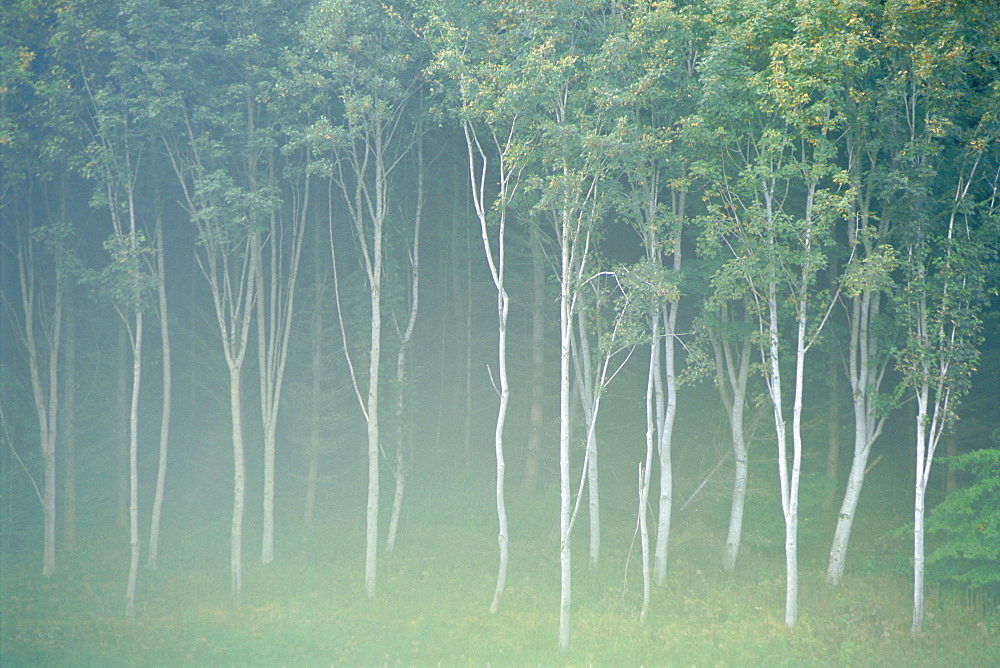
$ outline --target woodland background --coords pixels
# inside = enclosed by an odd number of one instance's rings
[[[1000,231],[1000,11],[975,0],[622,1],[558,0],[368,2],[364,0],[217,2],[5,0],[0,21],[0,222],[2,296],[0,390],[4,654],[26,660],[144,661],[164,650],[120,619],[138,620],[188,652],[176,661],[552,661],[770,660],[843,661],[876,644],[882,660],[935,660],[919,642],[929,610],[939,647],[985,663],[996,649],[1000,543],[1000,333],[997,316]],[[269,655],[250,638],[278,617],[277,631],[310,641],[272,640]],[[349,593],[340,603],[315,598],[318,583]],[[520,648],[500,641],[521,628],[529,629]],[[413,626],[390,640],[377,630]],[[757,639],[753,620],[771,620]],[[221,635],[206,639],[193,620]]]

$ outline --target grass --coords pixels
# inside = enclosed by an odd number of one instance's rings
[[[126,548],[99,544],[90,551],[64,557],[60,572],[49,581],[39,576],[36,562],[6,554],[2,585],[2,665],[11,665],[657,665],[710,666],[1000,665],[1000,633],[996,603],[930,585],[924,634],[910,636],[910,584],[902,574],[868,569],[835,589],[822,584],[821,558],[802,557],[799,624],[789,630],[783,623],[784,578],[781,554],[745,548],[738,574],[727,578],[715,564],[719,540],[698,521],[678,521],[668,582],[655,591],[651,617],[641,626],[637,620],[641,588],[638,554],[628,554],[632,528],[624,522],[609,530],[601,569],[591,572],[586,559],[586,527],[580,531],[576,542],[571,650],[564,655],[557,651],[558,556],[542,520],[533,534],[513,536],[506,597],[499,614],[489,615],[496,565],[496,544],[490,528],[461,522],[459,513],[420,524],[406,523],[396,554],[381,557],[377,597],[369,601],[362,592],[363,546],[358,526],[319,525],[310,532],[283,536],[274,565],[260,566],[247,539],[243,598],[237,603],[229,594],[225,527],[166,543],[159,571],[141,571],[138,614],[132,620],[123,618]]]

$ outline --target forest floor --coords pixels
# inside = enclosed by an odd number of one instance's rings
[[[841,588],[824,585],[822,549],[810,549],[807,530],[800,570],[800,616],[795,628],[785,627],[783,561],[777,536],[764,540],[750,528],[735,576],[726,576],[718,565],[722,539],[697,516],[680,516],[675,524],[669,574],[664,588],[654,588],[651,615],[643,625],[638,622],[642,585],[638,541],[632,542],[634,520],[607,527],[601,567],[588,567],[585,523],[576,532],[571,650],[557,651],[558,554],[548,518],[532,514],[514,502],[507,594],[497,615],[488,612],[496,578],[496,538],[484,522],[462,522],[462,511],[441,512],[418,524],[417,507],[404,523],[395,554],[381,556],[376,598],[369,600],[363,594],[363,526],[336,520],[280,537],[275,562],[263,568],[253,552],[253,528],[247,533],[243,595],[237,603],[229,593],[227,526],[205,527],[183,536],[167,533],[158,571],[141,570],[136,618],[123,617],[128,546],[104,540],[62,558],[60,571],[51,580],[40,577],[37,561],[3,554],[0,663],[5,666],[44,665],[437,665],[976,666],[1000,666],[1000,607],[997,600],[929,584],[924,633],[911,637],[911,585],[904,573],[883,558],[888,545],[852,543],[856,564]]]

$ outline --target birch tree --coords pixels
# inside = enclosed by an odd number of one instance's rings
[[[926,495],[936,449],[969,386],[969,379],[978,361],[987,280],[995,271],[1000,232],[997,203],[1000,162],[997,140],[1000,135],[1000,80],[994,66],[973,44],[984,39],[997,40],[997,28],[974,2],[960,7],[927,7],[905,2],[888,12],[888,39],[899,51],[897,61],[902,87],[907,148],[902,166],[908,178],[899,181],[894,203],[910,222],[900,240],[900,262],[903,285],[896,298],[906,338],[896,362],[916,400],[913,554],[913,634],[921,632],[924,614],[924,528]],[[956,21],[957,12],[968,12],[971,21]]]
[[[688,193],[692,186],[689,170],[689,141],[684,119],[694,112],[692,102],[697,96],[695,65],[702,45],[697,22],[692,12],[669,4],[653,5],[638,4],[629,11],[626,24],[610,34],[598,61],[598,90],[614,114],[619,114],[627,140],[618,155],[627,189],[623,210],[638,234],[643,247],[645,268],[638,268],[647,291],[642,303],[650,322],[642,328],[649,338],[649,363],[652,367],[652,393],[648,398],[654,423],[650,432],[660,473],[653,579],[661,587],[665,581],[672,511],[673,481],[672,458],[673,425],[676,417],[679,376],[677,369],[677,319],[681,303],[680,279],[683,259],[682,238],[688,215]],[[651,284],[661,285],[650,293]]]
[[[142,87],[143,77],[139,66],[142,61],[141,48],[131,38],[131,21],[137,17],[128,12],[120,12],[114,24],[93,26],[88,15],[68,17],[66,28],[73,31],[75,39],[70,45],[76,55],[76,65],[85,103],[84,132],[85,149],[88,161],[83,173],[98,181],[97,200],[107,207],[113,232],[104,245],[112,260],[102,271],[98,280],[125,324],[132,362],[128,449],[130,563],[126,599],[126,616],[134,617],[140,551],[138,457],[139,421],[139,400],[141,385],[145,302],[156,281],[143,259],[151,251],[140,224],[140,158],[150,147],[151,134],[143,104],[147,98]],[[96,53],[111,54],[107,63],[91,57]]]
[[[405,117],[418,82],[412,34],[394,9],[370,1],[327,0],[316,5],[310,13],[304,34],[306,45],[312,49],[316,83],[340,100],[342,118],[323,118],[311,131],[317,146],[331,154],[331,175],[339,190],[357,243],[369,293],[370,335],[366,397],[362,393],[353,362],[347,358],[353,386],[367,425],[368,481],[366,524],[365,592],[373,598],[376,587],[381,445],[379,410],[382,339],[382,304],[386,221],[389,210],[390,178],[412,145]],[[331,248],[336,282],[336,241],[331,228]],[[346,337],[343,350],[348,351]]]
[[[261,411],[264,440],[264,472],[262,564],[273,562],[274,537],[275,461],[278,419],[294,311],[297,280],[311,197],[310,149],[298,141],[284,146],[289,208],[272,207],[269,212],[267,232],[257,249],[260,255],[255,261],[258,266],[256,286],[256,320]],[[268,159],[268,177],[272,191],[277,189],[276,150],[272,145]],[[286,125],[293,125],[295,118],[285,118]]]
[[[245,445],[243,431],[242,373],[249,340],[257,284],[260,236],[271,205],[240,184],[228,171],[231,161],[239,158],[230,142],[239,137],[239,131],[252,133],[254,125],[253,106],[248,104],[241,115],[230,107],[206,106],[213,101],[199,97],[206,91],[194,87],[174,101],[179,127],[178,134],[163,135],[162,139],[182,195],[182,204],[196,229],[196,262],[210,289],[218,329],[229,376],[230,421],[233,453],[233,508],[230,532],[230,561],[231,591],[236,598],[242,593],[242,550],[246,487]],[[191,56],[197,59],[210,58],[207,45],[197,45]],[[239,83],[229,89],[238,96]]]
[[[535,82],[523,79],[524,46],[498,28],[506,19],[504,9],[465,8],[456,4],[438,3],[430,13],[429,33],[435,53],[432,76],[438,73],[448,81],[448,94],[454,101],[465,138],[472,201],[485,255],[496,294],[497,324],[497,376],[493,380],[500,398],[494,432],[494,449],[496,460],[495,493],[498,523],[499,564],[496,585],[489,611],[497,613],[504,593],[509,555],[509,543],[506,504],[506,467],[504,431],[510,394],[507,359],[507,325],[510,303],[506,280],[507,228],[512,204],[521,191],[521,177],[526,165],[520,160],[525,144],[533,134],[530,122],[533,107],[530,97]]]
[[[723,113],[706,121],[718,129],[720,160],[709,171],[719,201],[710,211],[715,223],[707,230],[726,244],[731,258],[713,280],[720,294],[739,294],[744,283],[753,298],[766,386],[772,403],[777,449],[781,505],[785,528],[786,591],[785,624],[792,627],[798,618],[797,529],[802,456],[802,423],[806,353],[816,340],[833,304],[814,291],[816,272],[827,263],[824,255],[832,224],[842,216],[845,206],[839,184],[845,180],[835,165],[831,133],[839,122],[837,107],[830,95],[830,83],[821,77],[823,59],[790,65],[802,53],[832,53],[824,40],[825,33],[806,20],[805,29],[793,35],[785,31],[787,16],[770,16],[771,26],[752,21],[719,26],[708,57],[714,64],[705,77],[707,108]],[[782,321],[790,316],[794,333],[790,345],[794,353],[793,382],[785,381],[781,363]],[[788,441],[788,409],[783,398],[790,384],[793,395],[791,406],[791,448]],[[765,19],[751,3],[747,16]],[[756,41],[773,30],[774,37],[763,42]]]
[[[71,164],[78,162],[80,98],[70,83],[71,71],[64,59],[57,57],[52,30],[39,27],[53,18],[45,7],[18,4],[4,9],[0,32],[4,47],[0,63],[0,211],[4,221],[5,252],[10,252],[17,282],[17,292],[2,292],[3,307],[15,340],[27,356],[31,400],[37,422],[38,444],[42,467],[40,484],[28,473],[42,510],[41,572],[49,578],[56,572],[57,468],[60,420],[60,352],[64,336],[64,315],[73,281],[80,277],[72,251],[76,226],[68,212],[67,183]]]
[[[16,335],[27,352],[33,404],[38,422],[39,447],[43,465],[42,489],[34,486],[43,510],[43,533],[42,574],[46,577],[54,576],[56,564],[55,537],[56,513],[56,455],[59,395],[59,352],[62,329],[63,299],[66,285],[65,264],[59,256],[65,252],[61,246],[64,236],[55,228],[54,244],[44,244],[45,234],[42,228],[32,222],[30,189],[18,215],[16,256],[19,285],[19,316],[10,320],[17,326]],[[13,312],[11,297],[5,294],[4,304]],[[4,206],[8,213],[15,207],[16,199]]]
[[[573,525],[570,449],[571,352],[573,333],[580,297],[599,223],[611,202],[605,191],[611,189],[608,173],[611,168],[609,147],[617,140],[606,124],[606,118],[589,97],[586,54],[589,45],[601,43],[613,16],[590,4],[567,6],[558,3],[554,6],[532,7],[533,20],[524,27],[538,38],[532,42],[525,66],[528,74],[544,94],[539,103],[543,117],[539,122],[540,135],[534,159],[537,165],[531,187],[538,192],[538,210],[551,221],[558,254],[560,342],[559,445],[560,499],[560,582],[559,647],[564,651],[569,648],[571,608],[571,533]]]
[[[395,455],[391,470],[395,481],[395,489],[385,547],[387,553],[393,553],[406,484],[406,469],[407,463],[405,453],[412,436],[412,428],[408,425],[409,375],[409,359],[412,339],[419,311],[420,277],[420,234],[424,202],[424,183],[426,166],[424,160],[422,128],[418,127],[415,152],[416,168],[416,193],[413,220],[412,242],[405,248],[409,269],[405,325],[401,325],[394,313],[393,322],[399,342],[397,351],[394,382],[395,386],[394,409]]]
[[[844,157],[849,188],[848,210],[844,222],[846,242],[844,266],[840,275],[831,278],[841,286],[849,336],[846,363],[854,420],[852,462],[831,548],[826,577],[828,583],[837,585],[842,582],[849,538],[872,448],[888,415],[890,400],[880,391],[891,360],[891,326],[883,310],[885,294],[891,293],[893,286],[891,274],[896,265],[896,252],[891,243],[892,228],[896,223],[890,207],[873,210],[882,194],[879,184],[887,182],[888,164],[898,162],[901,147],[893,136],[894,114],[885,110],[900,108],[892,91],[898,86],[892,75],[874,70],[873,63],[885,62],[883,58],[872,58],[875,42],[868,27],[874,19],[864,7],[852,8],[845,6],[831,11],[841,11],[840,22],[849,28],[840,34],[838,68],[841,72],[844,124],[841,153]],[[839,268],[834,260],[830,271],[835,275]],[[830,378],[831,388],[836,386],[835,378]],[[837,412],[832,402],[831,417]]]
[[[154,188],[154,239],[155,271],[162,357],[162,401],[156,485],[151,513],[148,555],[148,566],[154,570],[158,567],[160,529],[165,488],[169,441],[170,423],[172,407],[172,357],[170,340],[167,293],[166,288],[166,266],[163,234],[162,205],[160,189],[158,183]]]
[[[723,564],[726,572],[733,573],[740,547],[749,471],[749,452],[745,429],[745,412],[751,360],[753,350],[752,333],[747,320],[749,306],[745,296],[743,302],[726,300],[716,307],[709,325],[709,337],[714,357],[715,382],[727,416],[733,448],[734,472],[733,490]]]

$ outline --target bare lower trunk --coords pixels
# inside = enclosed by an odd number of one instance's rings
[[[657,586],[663,586],[665,582],[672,511],[672,438],[676,407],[677,381],[675,370],[674,336],[677,313],[677,304],[673,303],[665,307],[662,320],[664,324],[663,359],[665,370],[663,376],[659,376],[659,368],[655,380],[661,380],[658,384],[658,453],[660,469],[660,489],[658,523],[654,569],[654,579]],[[661,397],[665,388],[665,407]]]
[[[724,562],[724,569],[731,574],[734,570],[740,546],[747,487],[749,462],[747,444],[744,429],[746,394],[752,345],[751,337],[747,335],[743,339],[737,353],[731,342],[723,340],[713,339],[716,355],[716,368],[720,394],[727,411],[734,457],[734,478],[729,527],[726,543]]]
[[[852,461],[845,494],[839,514],[830,555],[826,579],[829,584],[838,585],[842,583],[844,574],[847,550],[856,509],[859,501],[870,451],[870,447],[866,447],[856,453]]]
[[[304,514],[304,524],[309,527],[313,526],[313,521],[315,514],[316,493],[318,478],[318,458],[317,454],[318,444],[318,433],[316,438],[310,441],[316,445],[310,445],[309,458],[309,465],[306,484],[306,494]]]
[[[644,623],[648,616],[651,599],[651,577],[647,511],[651,479],[651,470],[656,437],[655,396],[655,375],[659,365],[659,316],[654,313],[652,317],[650,356],[645,400],[646,408],[646,451],[644,463],[640,464],[638,521],[641,535],[643,590],[643,600],[639,621]]]
[[[118,426],[116,471],[117,495],[117,523],[119,528],[127,530],[128,524],[128,385],[125,371],[127,367],[128,353],[126,338],[126,330],[124,326],[119,329],[119,350],[120,372],[117,377],[117,401],[116,422]]]
[[[596,436],[591,428],[587,441],[587,474],[590,532],[590,546],[589,554],[591,567],[595,568],[599,565],[601,536],[599,492]]]
[[[63,548],[72,551],[76,549],[76,520],[75,439],[75,351],[76,347],[75,336],[75,298],[71,289],[68,294],[69,298],[65,312],[65,371],[63,387],[61,442],[63,491],[62,504]]]
[[[158,216],[156,226],[158,294],[163,371],[162,372],[163,391],[158,462],[156,484],[152,513],[148,559],[149,567],[154,570],[158,567],[158,551],[168,452],[171,409],[172,378],[171,367],[171,350],[168,323],[168,313],[165,282],[165,263],[162,224]]]
[[[939,412],[942,407],[941,395],[935,395],[935,401],[931,402],[930,382],[924,379],[917,388],[916,447],[913,547],[913,613],[911,633],[915,635],[922,631],[924,612],[924,570],[925,564],[924,541],[925,499],[934,452],[941,433],[939,429]],[[926,331],[926,309],[919,316],[924,319],[922,331]],[[948,401],[946,397],[943,402],[943,409],[947,410]],[[929,370],[925,366],[925,377],[930,376]],[[934,405],[933,416],[930,406]]]
[[[924,613],[924,565],[925,561],[924,548],[925,485],[925,481],[921,480],[921,473],[918,469],[915,489],[913,546],[914,550],[913,561],[914,565],[913,584],[913,615],[911,631],[914,635],[921,631]]]
[[[367,402],[368,484],[366,520],[366,541],[365,586],[366,595],[370,598],[374,597],[377,573],[378,520],[379,510],[379,449],[378,394],[379,389],[381,326],[380,287],[381,262],[374,277],[375,282],[371,287],[371,346],[369,363],[369,386]]]
[[[791,474],[788,489],[786,511],[786,605],[785,624],[793,627],[797,621],[797,598],[798,590],[797,567],[797,536],[799,488],[802,453],[802,432],[801,419],[803,403],[805,354],[807,349],[805,340],[806,336],[806,306],[804,295],[798,304],[797,321],[797,339],[794,394],[792,410],[792,428],[793,450]]]
[[[264,437],[264,480],[263,499],[261,563],[266,565],[272,563],[274,556],[274,510],[276,426],[273,422],[265,428]]]
[[[403,498],[405,490],[405,475],[402,449],[397,449],[395,465],[395,489],[391,514],[388,529],[385,549],[388,554],[393,553],[396,539]]]
[[[241,387],[241,368],[237,366],[230,366],[230,397],[234,474],[234,494],[231,530],[230,558],[231,574],[231,589],[233,596],[239,598],[242,592],[242,534],[245,505],[245,465],[244,446],[242,430]]]
[[[509,387],[507,375],[506,348],[506,324],[509,307],[509,299],[503,285],[501,272],[498,290],[499,321],[500,320],[498,349],[499,355],[499,371],[501,383],[501,393],[495,432],[496,480],[496,501],[498,517],[498,541],[499,553],[498,576],[493,600],[490,607],[490,612],[497,612],[504,593],[508,561],[508,533],[505,497],[505,464],[503,436],[509,399]],[[501,263],[500,272],[504,271]]]
[[[126,599],[126,616],[135,617],[135,607],[137,576],[140,554],[138,505],[138,415],[141,372],[141,361],[143,330],[143,319],[142,312],[137,310],[135,314],[132,350],[133,360],[132,386],[130,408],[129,433],[129,516],[130,538],[130,563]]]
[[[793,626],[797,618],[797,521],[796,506],[792,491],[787,453],[787,437],[782,396],[782,384],[779,359],[778,301],[776,284],[772,281],[768,286],[768,316],[766,350],[764,356],[765,362],[768,367],[767,381],[774,417],[782,510],[785,528],[786,588],[785,611],[785,622],[787,626]]]
[[[571,275],[568,213],[564,212],[561,233],[562,257],[561,270],[560,321],[560,424],[559,449],[560,491],[560,588],[559,647],[564,652],[568,650],[570,641],[571,598],[571,557],[570,516],[572,503],[570,481],[570,381],[570,344],[573,323],[569,280]]]
[[[490,607],[492,614],[497,612],[504,593],[508,561],[508,541],[507,518],[505,499],[505,465],[503,443],[503,432],[509,396],[506,377],[506,365],[503,361],[501,401],[495,433],[496,469],[496,499],[498,518],[498,541],[499,553],[498,576],[493,600]],[[501,349],[505,352],[505,331],[501,336]],[[506,313],[502,316],[505,320]],[[503,298],[506,303],[506,295]]]
[[[43,453],[44,465],[43,520],[44,524],[43,553],[43,576],[49,577],[55,574],[56,511],[56,454],[54,449],[50,448]]]
[[[306,484],[306,497],[304,513],[304,521],[307,526],[312,526],[315,510],[319,463],[320,433],[321,380],[323,373],[323,342],[324,338],[323,301],[326,274],[321,268],[321,254],[320,249],[323,242],[322,226],[317,224],[315,228],[314,247],[314,282],[311,349],[311,396],[310,439],[308,452],[309,466]]]
[[[729,527],[727,535],[724,565],[726,572],[731,573],[735,570],[735,566],[740,546],[748,477],[748,453],[744,442],[741,438],[738,442],[734,442],[734,460],[735,468]]]
[[[886,416],[877,416],[875,398],[885,370],[887,359],[879,360],[880,356],[871,321],[879,312],[880,294],[872,292],[866,292],[853,299],[851,315],[851,338],[849,352],[849,379],[851,388],[854,423],[854,438],[852,462],[845,493],[839,512],[827,570],[826,579],[829,584],[837,585],[842,584],[852,526],[858,505],[872,447],[880,433]]]

